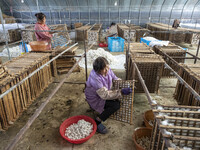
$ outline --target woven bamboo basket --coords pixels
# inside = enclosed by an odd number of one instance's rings
[[[143,127],[139,128],[136,128],[134,132],[132,137],[136,148],[136,150],[146,150],[141,146],[143,145],[139,145],[137,142],[137,140],[143,137],[147,137],[151,138],[152,130],[151,128]]]
[[[143,118],[144,118],[144,122],[146,127],[151,128],[153,127],[153,122],[155,118],[154,119],[154,115],[152,111],[153,110],[149,110],[145,112]],[[149,122],[152,121],[152,124]]]

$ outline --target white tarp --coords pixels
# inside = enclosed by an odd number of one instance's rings
[[[165,41],[159,40],[153,37],[144,37],[143,39],[150,41],[151,41],[149,44],[150,47],[152,47],[156,45],[157,46],[168,46],[169,42],[170,41]]]

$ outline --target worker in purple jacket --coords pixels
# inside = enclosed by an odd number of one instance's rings
[[[121,79],[117,77],[109,67],[109,64],[107,60],[103,57],[99,57],[94,61],[93,65],[93,69],[90,74],[87,82],[86,83],[86,87],[85,91],[86,99],[89,104],[91,108],[98,112],[99,114],[95,121],[97,125],[97,132],[104,134],[108,132],[106,128],[101,122],[106,120],[106,119],[120,108],[120,103],[118,99],[122,97],[122,94],[127,95],[131,93],[132,92],[131,88],[127,88],[116,90],[111,90],[112,82],[114,80],[121,80]]]

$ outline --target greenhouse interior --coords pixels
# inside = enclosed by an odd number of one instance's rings
[[[0,150],[107,150],[200,150],[200,56],[199,52],[200,42],[200,0],[0,0],[0,113]]]

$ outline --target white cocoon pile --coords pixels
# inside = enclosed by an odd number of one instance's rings
[[[114,56],[110,53],[106,51],[102,48],[98,48],[97,50],[89,50],[87,53],[87,62],[88,68],[93,68],[93,63],[95,59],[99,57],[103,57],[107,59],[109,63],[109,67],[112,69],[124,69],[125,57],[125,55],[123,54]],[[85,68],[85,59],[82,59],[79,64],[80,67]]]
[[[76,140],[77,139],[81,139],[86,137],[90,135],[90,134],[93,130],[93,124],[90,124],[92,123],[86,121],[83,119],[79,120],[78,122],[71,125],[67,128],[66,127],[65,136],[68,137],[70,139]]]
[[[169,42],[170,41],[162,41],[157,39],[153,37],[144,37],[143,39],[150,41],[151,41],[149,44],[150,47],[152,47],[156,45],[159,46],[168,46]]]
[[[170,41],[160,41],[156,40],[158,41],[151,41],[149,44],[150,47],[152,47],[156,45],[157,46],[168,46],[169,42]]]

